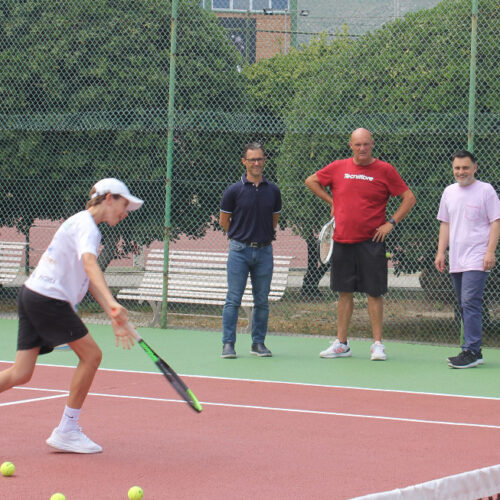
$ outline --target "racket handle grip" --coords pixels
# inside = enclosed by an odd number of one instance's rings
[[[127,320],[126,327],[133,335],[136,339],[138,341],[140,341],[142,339],[141,337],[133,325],[128,321]]]

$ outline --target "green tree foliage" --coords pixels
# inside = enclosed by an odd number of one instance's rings
[[[266,168],[272,172],[281,189],[284,203],[280,221],[282,227],[288,226],[307,241],[308,253],[308,268],[301,291],[305,297],[312,296],[318,291],[318,282],[330,266],[319,263],[317,248],[317,235],[319,231],[303,231],[304,228],[320,226],[329,220],[329,210],[318,198],[311,196],[303,204],[305,175],[306,169],[302,156],[309,145],[309,137],[300,130],[295,135],[290,127],[289,119],[295,112],[295,95],[308,82],[318,77],[324,69],[323,65],[325,60],[330,60],[340,53],[346,52],[353,43],[344,28],[333,41],[329,42],[324,34],[312,40],[310,44],[299,49],[291,49],[290,53],[263,60],[245,70],[250,85],[249,91],[255,101],[255,107],[262,118],[263,131],[270,133],[263,138],[269,152],[270,160]],[[290,140],[294,145],[290,148],[284,146]],[[305,117],[305,112],[299,120]]]
[[[279,92],[269,110],[283,121],[285,133],[276,164],[277,179],[283,191],[286,221],[307,241],[309,252],[308,272],[303,283],[310,295],[326,269],[319,265],[315,248],[315,237],[330,214],[303,185],[303,179],[337,158],[350,156],[348,145],[349,135],[355,128],[364,127],[372,130],[375,140],[375,155],[394,165],[417,196],[418,204],[406,221],[397,227],[388,243],[398,272],[415,272],[427,265],[436,248],[438,223],[432,231],[428,225],[435,217],[443,188],[453,181],[449,159],[455,150],[467,148],[467,115],[468,111],[471,15],[469,0],[445,0],[435,8],[412,13],[354,41],[344,36],[321,48],[321,58],[314,59],[320,42],[303,48],[301,56],[295,52],[256,64],[262,68],[252,69],[252,78],[259,82],[259,91],[288,86],[291,102],[286,103]],[[475,150],[479,158],[481,179],[495,184],[500,177],[500,169],[496,157],[500,142],[498,134],[498,73],[491,70],[500,48],[498,35],[499,9],[495,0],[480,1],[477,79],[477,106]],[[391,201],[387,212],[395,211],[397,199]]]
[[[144,207],[117,227],[104,232],[103,268],[114,257],[126,253],[135,247],[164,237],[164,227],[167,144],[167,115],[170,57],[171,1],[114,0],[68,1],[27,0],[22,2],[6,1],[0,8],[0,219],[2,225],[16,227],[27,236],[35,219],[62,219],[83,208],[90,187],[99,178],[111,176],[123,179],[135,194],[145,199]],[[245,105],[245,78],[236,70],[240,57],[213,14],[203,10],[196,0],[181,0],[179,7],[176,95],[176,113],[171,236],[175,238],[182,233],[194,237],[201,237],[217,212],[222,190],[216,183],[228,183],[223,166],[235,161],[234,152],[240,150],[242,139],[229,128],[214,126],[214,120],[241,111]]]

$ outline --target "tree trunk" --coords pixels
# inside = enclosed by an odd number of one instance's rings
[[[25,267],[24,271],[26,276],[30,276],[30,251],[29,253],[30,247],[30,238],[29,229],[24,233],[26,246],[25,255]]]
[[[101,243],[103,248],[98,258],[98,263],[102,271],[104,272],[108,266],[110,262],[118,256],[118,243],[120,239],[120,234],[116,231],[107,231],[103,234]]]
[[[300,292],[301,296],[305,298],[313,298],[320,295],[319,282],[330,268],[330,263],[326,264],[322,264],[319,259],[319,248],[317,239],[315,235],[311,233],[306,240],[308,253],[307,268],[306,272],[304,276],[303,283]]]

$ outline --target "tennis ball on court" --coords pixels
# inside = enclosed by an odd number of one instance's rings
[[[50,500],[66,500],[66,498],[64,494],[60,493],[54,493],[50,498]]]
[[[144,493],[141,487],[137,486],[134,486],[129,489],[128,494],[128,498],[131,500],[142,500]]]
[[[15,471],[15,465],[11,462],[5,461],[0,467],[0,471],[3,476],[8,477],[14,475]]]

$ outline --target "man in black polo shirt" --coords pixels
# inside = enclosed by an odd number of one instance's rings
[[[251,278],[254,303],[252,322],[252,339],[251,354],[263,357],[271,357],[272,353],[264,344],[267,328],[269,311],[268,300],[273,269],[273,257],[272,244],[281,210],[281,196],[279,188],[264,177],[263,172],[266,159],[265,152],[259,143],[249,143],[243,150],[242,164],[247,168],[240,181],[229,186],[223,194],[220,211],[220,223],[230,239],[227,267],[228,290],[223,311],[223,345],[222,358],[236,358],[235,346],[238,312],[249,274]]]

